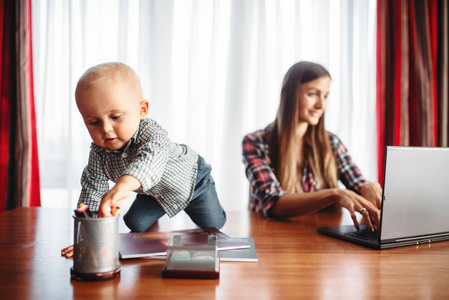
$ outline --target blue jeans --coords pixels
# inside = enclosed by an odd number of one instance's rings
[[[194,193],[192,199],[184,210],[189,216],[195,224],[201,228],[214,227],[218,229],[222,228],[226,221],[226,214],[219,202],[215,187],[215,183],[211,175],[211,166],[205,162],[204,157],[198,156],[198,169],[196,183]],[[124,216],[125,224],[134,232],[142,232],[147,230],[160,218],[166,213],[158,202],[151,195],[138,194],[128,211]]]

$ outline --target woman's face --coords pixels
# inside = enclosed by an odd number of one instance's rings
[[[330,80],[330,76],[323,76],[311,81],[301,84],[299,90],[297,94],[299,123],[307,123],[313,126],[317,125],[320,119],[324,113],[326,107],[326,103],[329,92]]]

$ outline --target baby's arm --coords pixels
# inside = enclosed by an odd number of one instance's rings
[[[116,183],[114,187],[104,194],[101,201],[98,213],[98,217],[108,217],[112,216],[111,211],[115,210],[115,209],[120,207],[125,199],[129,197],[132,191],[136,190],[141,187],[141,183],[134,177],[130,175],[122,175]]]
[[[129,175],[123,175],[117,182],[115,186],[103,195],[100,206],[100,210],[98,213],[98,217],[109,217],[113,215],[115,216],[118,214],[118,210],[125,199],[129,197],[130,191],[126,192],[128,188],[132,188],[137,185],[137,187],[131,190],[139,189],[141,183],[135,178]],[[73,245],[69,245],[71,246],[66,247],[61,250],[61,256],[64,256],[66,258],[73,258]],[[106,197],[108,202],[104,203],[111,203],[103,206],[103,201]],[[106,210],[106,214],[102,213],[101,208],[104,208]],[[109,194],[108,197],[105,196]]]

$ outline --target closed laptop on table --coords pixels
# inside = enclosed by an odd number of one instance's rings
[[[317,228],[317,232],[378,249],[390,248],[449,240],[449,148],[435,147],[421,147],[387,146],[386,151],[382,200],[381,222],[379,231],[372,232],[362,225],[359,233],[353,225]]]

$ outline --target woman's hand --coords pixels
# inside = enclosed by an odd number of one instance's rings
[[[355,215],[355,211],[361,213],[368,227],[375,230],[379,230],[380,216],[380,209],[370,201],[350,190],[344,189],[337,189],[337,203],[344,207],[349,211],[355,227],[359,230],[360,226]]]
[[[374,204],[378,209],[381,209],[381,205],[382,189],[379,183],[377,182],[370,182],[361,186],[361,196],[363,197]]]

